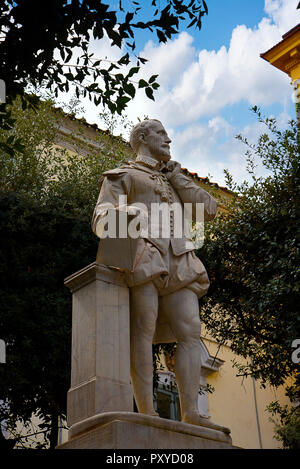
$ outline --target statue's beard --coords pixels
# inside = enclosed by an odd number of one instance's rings
[[[160,161],[167,162],[171,159],[171,155],[169,153],[165,153],[165,154],[160,155]]]
[[[171,158],[169,147],[165,149],[163,148],[157,149],[156,155],[155,158],[159,161],[168,162]]]

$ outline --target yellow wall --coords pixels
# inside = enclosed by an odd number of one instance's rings
[[[220,367],[219,371],[211,374],[207,378],[207,382],[216,389],[209,397],[209,412],[211,416],[211,420],[219,425],[223,425],[231,429],[231,433],[234,445],[246,449],[259,449],[260,445],[257,419],[256,415],[253,382],[252,378],[237,377],[237,369],[233,367],[232,360],[235,359],[240,363],[246,362],[240,357],[237,357],[228,346],[222,346],[218,352],[217,357],[226,362]],[[289,404],[289,400],[285,397],[283,388],[271,388],[261,389],[258,382],[255,383],[258,417],[261,434],[262,445],[262,449],[279,448],[281,444],[273,438],[274,432],[274,424],[269,421],[271,414],[265,410],[267,405],[271,402],[278,399],[281,404]],[[218,349],[218,344],[214,341],[203,337],[203,341],[212,357],[214,357]]]
[[[266,60],[272,65],[290,76],[295,92],[295,101],[297,105],[296,109],[298,122],[298,125],[300,125],[299,121],[300,117],[299,112],[300,86],[300,23],[297,26],[282,36],[282,41],[275,45],[269,50],[262,54],[261,57]]]

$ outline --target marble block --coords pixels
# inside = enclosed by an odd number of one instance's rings
[[[121,272],[103,265],[93,263],[72,275],[65,280],[65,284],[72,292],[72,348],[71,371],[71,386],[67,396],[67,421],[69,427],[83,420],[102,412],[117,411],[133,411],[133,394],[130,379],[130,342],[129,319],[129,290],[125,283]]]
[[[74,425],[69,433],[69,441],[57,447],[57,449],[233,449],[232,442],[229,429],[216,425],[203,418],[203,425],[199,426],[184,423],[147,415],[129,412],[110,412],[97,415],[79,423]]]

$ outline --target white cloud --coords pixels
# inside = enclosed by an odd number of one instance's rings
[[[226,106],[234,104],[242,100],[247,101],[252,105],[269,105],[291,99],[291,91],[288,76],[271,66],[259,56],[264,52],[281,40],[282,33],[294,26],[297,22],[297,0],[265,0],[265,11],[269,17],[264,17],[254,29],[248,28],[244,25],[239,25],[234,28],[229,47],[222,46],[218,51],[212,50],[201,50],[195,55],[192,39],[186,32],[181,34],[178,39],[165,45],[155,46],[150,41],[141,54],[149,58],[149,63],[142,72],[148,72],[151,68],[159,74],[161,89],[156,95],[156,103],[149,103],[142,94],[130,107],[130,114],[133,119],[144,114],[160,116],[167,125],[172,127],[197,121],[200,117],[213,115]]]
[[[220,186],[225,186],[225,176],[224,169],[228,169],[234,180],[240,183],[245,180],[251,181],[252,177],[247,170],[247,159],[245,154],[248,149],[247,145],[236,138],[236,135],[241,134],[251,144],[257,144],[259,136],[269,132],[265,124],[258,121],[253,117],[253,121],[239,128],[230,124],[223,117],[217,116],[208,121],[205,125],[195,124],[188,126],[183,130],[175,133],[172,145],[172,158],[181,162],[182,167],[188,168],[192,172],[196,172],[199,176],[204,177],[209,176],[212,182],[217,182]],[[266,176],[270,174],[263,164],[261,158],[253,153],[255,164],[255,172],[256,176]],[[285,128],[290,120],[290,116],[282,111],[276,118],[279,128]]]
[[[283,103],[291,99],[292,93],[288,76],[273,67],[261,58],[260,54],[281,40],[282,33],[285,32],[297,23],[297,0],[265,0],[265,11],[268,16],[262,19],[258,25],[252,29],[240,24],[234,28],[228,50],[224,45],[218,50],[202,50],[197,52],[193,44],[193,38],[186,32],[181,33],[176,39],[165,44],[156,45],[150,40],[138,54],[148,59],[147,64],[143,66],[140,75],[132,77],[136,81],[141,77],[149,78],[153,74],[159,74],[160,87],[155,93],[155,102],[150,101],[146,96],[144,90],[138,90],[135,100],[129,105],[127,114],[134,123],[145,115],[160,119],[169,129],[194,123],[200,118],[205,116],[209,118],[217,114],[225,107],[242,101],[263,106],[278,102]],[[122,53],[117,47],[111,48],[108,38],[104,38],[100,41],[94,41],[91,50],[98,57],[118,60]],[[90,121],[96,121],[99,110],[86,101],[86,118]]]
[[[225,186],[225,178],[224,169],[228,169],[235,181],[251,180],[251,177],[247,171],[247,161],[245,155],[247,149],[246,145],[235,138],[239,132],[251,143],[256,143],[260,134],[266,131],[266,127],[262,123],[256,122],[245,126],[241,129],[237,129],[220,116],[217,116],[209,120],[207,124],[194,124],[187,127],[183,130],[176,133],[172,147],[172,158],[181,162],[182,167],[188,168],[190,172],[196,172],[199,176],[204,177],[209,176],[211,181],[216,182],[222,186]],[[263,175],[267,173],[260,160],[257,160],[257,174]],[[286,120],[286,116],[282,116],[282,119]]]
[[[257,26],[251,29],[243,25],[238,25],[234,28],[228,48],[223,46],[218,50],[203,50],[196,52],[193,43],[193,39],[186,32],[181,34],[177,40],[164,45],[155,46],[150,42],[140,54],[150,59],[142,73],[153,70],[158,73],[161,86],[154,103],[148,100],[140,92],[129,108],[130,118],[134,121],[145,114],[163,121],[173,139],[172,148],[173,156],[186,167],[202,176],[212,173],[214,181],[224,184],[223,168],[228,168],[237,180],[249,179],[246,169],[245,147],[235,139],[235,135],[240,132],[254,142],[262,131],[260,124],[256,123],[239,129],[232,126],[218,115],[225,107],[244,101],[246,106],[255,105],[265,106],[278,103],[284,108],[291,99],[292,93],[289,77],[262,59],[260,55],[282,39],[282,35],[298,23],[297,0],[265,0],[265,15]],[[258,171],[263,172],[263,168],[259,164]],[[282,113],[281,120],[287,120]]]
[[[165,44],[155,45],[151,40],[147,43],[141,55],[148,59],[148,64],[143,69],[143,73],[158,73],[156,70],[159,71],[159,80],[162,87],[169,87],[176,84],[178,80],[178,75],[179,77],[194,59],[195,51],[192,45],[193,39],[188,33],[182,32],[179,37]]]
[[[273,21],[277,26],[281,35],[285,34],[288,31],[299,23],[299,10],[296,10],[299,0],[265,0],[265,12],[271,17]]]
[[[252,124],[241,129],[232,127],[220,114],[225,107],[242,102],[248,107],[255,104],[264,106],[276,103],[284,105],[291,100],[292,94],[289,77],[262,59],[260,55],[281,40],[282,35],[298,23],[299,13],[296,9],[298,0],[265,0],[265,15],[256,27],[250,28],[242,24],[233,29],[228,49],[224,45],[217,50],[196,50],[191,36],[186,32],[181,33],[176,39],[159,45],[149,41],[138,54],[149,60],[142,68],[140,76],[132,77],[136,81],[141,77],[148,78],[153,74],[159,74],[160,87],[155,94],[155,102],[148,99],[143,89],[138,91],[135,100],[128,106],[128,118],[134,122],[145,115],[162,120],[173,140],[172,145],[173,157],[182,163],[182,165],[202,176],[213,174],[213,180],[224,186],[223,168],[228,168],[236,179],[241,180],[247,176],[243,145],[233,137],[240,132],[254,142],[261,131],[260,124]],[[116,48],[112,49],[107,39],[93,44],[92,49],[96,56],[117,60],[123,52]],[[86,111],[85,116],[89,122],[96,122],[100,109],[85,101]],[[282,114],[281,119],[286,121],[286,116]]]
[[[135,100],[128,106],[128,114],[131,119],[136,121],[138,117],[142,118],[145,115],[161,119],[164,123],[168,122],[172,111],[171,106],[173,93],[176,88],[178,81],[184,74],[186,69],[188,69],[195,59],[195,50],[192,44],[194,39],[184,31],[176,39],[165,44],[157,45],[150,41],[146,44],[145,49],[138,54],[148,59],[148,61],[142,68],[139,76],[135,80],[143,76],[147,79],[154,74],[159,74],[159,80],[160,87],[155,93],[155,102],[151,101],[146,97],[143,89],[138,91]],[[180,113],[177,117],[180,119]]]

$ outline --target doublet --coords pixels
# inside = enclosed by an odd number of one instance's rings
[[[126,196],[128,206],[138,206],[142,204],[150,214],[154,204],[160,204],[164,203],[170,206],[176,202],[181,208],[186,203],[193,206],[197,203],[202,203],[204,207],[204,221],[211,220],[215,217],[217,206],[215,199],[203,189],[195,184],[191,178],[180,172],[168,178],[164,172],[164,165],[148,157],[126,162],[118,168],[104,172],[100,184],[100,192],[93,216],[92,223],[92,228],[95,233],[98,222],[107,212],[108,207],[118,208],[120,196]],[[127,285],[131,287],[151,281],[155,284],[159,295],[163,296],[184,287],[191,288],[200,297],[206,293],[209,286],[209,282],[205,268],[194,252],[195,247],[188,232],[183,229],[186,221],[182,215],[182,235],[178,237],[174,236],[174,212],[170,209],[169,232],[169,237],[152,236],[153,232],[160,230],[160,222],[148,216],[148,235],[139,239],[137,251],[137,263],[133,271],[126,273]]]

